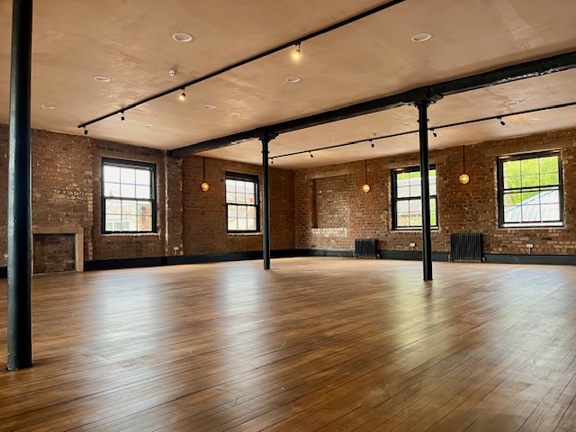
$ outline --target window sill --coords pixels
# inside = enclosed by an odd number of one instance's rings
[[[227,235],[232,236],[261,236],[263,235],[262,232],[227,232]]]
[[[531,230],[538,229],[564,229],[566,225],[562,224],[550,225],[518,225],[515,224],[511,225],[503,225],[498,227],[498,229],[505,230],[514,230],[518,229],[520,230],[533,229]]]
[[[108,232],[106,233],[101,233],[102,236],[109,237],[128,237],[143,236],[141,237],[150,236],[159,236],[159,232],[144,232],[140,233],[136,232]]]

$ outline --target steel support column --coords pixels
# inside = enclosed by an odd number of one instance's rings
[[[432,269],[432,257],[431,234],[430,211],[429,168],[428,131],[428,119],[427,114],[430,101],[426,100],[422,100],[415,103],[419,113],[419,132],[420,154],[421,193],[422,221],[422,232],[423,240],[422,249],[423,271],[423,280],[428,281],[433,280]]]
[[[8,353],[7,370],[16,370],[32,367],[32,325],[31,302],[31,158],[30,131],[31,63],[32,28],[32,0],[13,0],[10,108],[8,189],[8,310]]]
[[[269,162],[268,157],[269,153],[268,146],[270,141],[276,137],[276,135],[266,132],[260,138],[262,145],[262,218],[263,240],[263,266],[265,271],[270,269],[271,252],[270,247],[270,209],[269,200],[270,196],[269,191]]]

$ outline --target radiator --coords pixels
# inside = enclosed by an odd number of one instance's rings
[[[482,238],[482,234],[478,233],[461,233],[459,234],[451,234],[451,261],[456,261],[460,260],[465,261],[483,261]]]
[[[377,247],[377,239],[355,239],[354,257],[358,258],[361,257],[375,258],[379,258],[379,253]]]

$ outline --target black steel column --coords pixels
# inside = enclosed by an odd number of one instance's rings
[[[428,134],[428,120],[427,113],[430,102],[426,100],[416,102],[419,114],[419,131],[420,153],[421,192],[422,222],[422,227],[423,245],[422,249],[423,269],[423,280],[428,281],[433,279],[432,272],[432,255],[431,234],[430,211],[429,169]]]
[[[268,149],[268,145],[271,139],[272,139],[269,133],[265,133],[261,138],[262,146],[262,199],[263,209],[262,214],[263,236],[263,262],[264,270],[270,270],[270,259],[271,255],[270,248],[270,217],[269,194],[269,164],[268,157],[269,153]]]
[[[31,265],[31,160],[30,127],[31,67],[32,21],[32,0],[13,0],[10,112],[8,192],[8,334],[8,353],[7,370],[16,370],[32,367]]]

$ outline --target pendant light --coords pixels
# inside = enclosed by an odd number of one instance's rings
[[[202,157],[202,173],[203,183],[202,181],[201,187],[202,191],[206,192],[208,191],[210,186],[209,185],[206,181],[205,176],[205,159],[206,158]]]
[[[460,183],[464,185],[469,183],[470,179],[469,175],[467,173],[466,175],[465,160],[465,146],[462,146],[462,172],[463,172],[459,177],[459,179]]]
[[[365,160],[365,182],[363,186],[362,185],[362,190],[364,193],[368,193],[369,192],[371,188],[369,184],[368,183],[367,172],[368,174],[367,167],[367,160]]]

